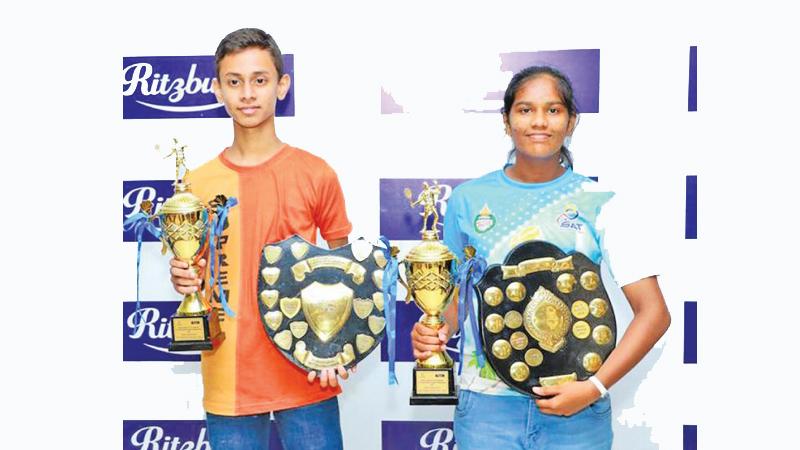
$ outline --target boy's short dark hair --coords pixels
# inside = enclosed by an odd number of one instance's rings
[[[217,78],[219,75],[219,69],[220,61],[227,55],[251,47],[255,47],[267,50],[271,55],[279,77],[283,76],[283,61],[281,52],[276,42],[270,35],[259,29],[255,28],[243,28],[232,32],[223,38],[219,44],[215,53],[215,65]]]

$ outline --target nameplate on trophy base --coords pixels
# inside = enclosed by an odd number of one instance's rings
[[[413,370],[413,383],[412,394],[409,401],[410,405],[453,405],[457,404],[457,396],[454,384],[453,368],[427,368],[415,367]]]
[[[172,338],[168,349],[173,352],[188,351],[209,350],[213,349],[215,342],[221,342],[225,335],[220,330],[216,311],[212,310],[211,314],[198,316],[183,316],[173,315],[171,318],[171,330]]]

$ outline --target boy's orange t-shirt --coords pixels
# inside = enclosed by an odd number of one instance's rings
[[[189,173],[186,178],[193,193],[206,203],[218,194],[238,198],[238,205],[229,211],[227,227],[220,238],[224,258],[220,273],[229,304],[237,317],[224,317],[223,310],[221,325],[226,337],[221,345],[212,351],[203,352],[201,365],[204,387],[204,409],[210,413],[233,416],[255,414],[312,404],[333,397],[341,392],[340,388],[321,388],[319,382],[307,383],[307,373],[285,358],[268,337],[259,316],[257,286],[261,251],[266,244],[280,241],[296,234],[315,244],[317,229],[325,241],[346,238],[353,228],[346,215],[344,197],[335,172],[324,160],[303,150],[284,145],[272,158],[256,166],[236,166],[222,154]]]

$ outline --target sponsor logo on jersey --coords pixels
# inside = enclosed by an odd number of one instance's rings
[[[579,212],[576,205],[570,203],[565,206],[563,212],[557,217],[556,221],[561,228],[574,230],[578,232],[583,232],[584,225],[581,221]]]
[[[494,227],[496,223],[496,219],[489,208],[488,204],[484,204],[484,205],[478,214],[474,217],[474,227],[477,233],[482,233],[488,231]]]

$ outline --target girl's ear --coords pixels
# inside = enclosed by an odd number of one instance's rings
[[[577,115],[572,115],[574,116],[571,116],[568,123],[567,136],[571,137],[577,124],[578,119]]]

